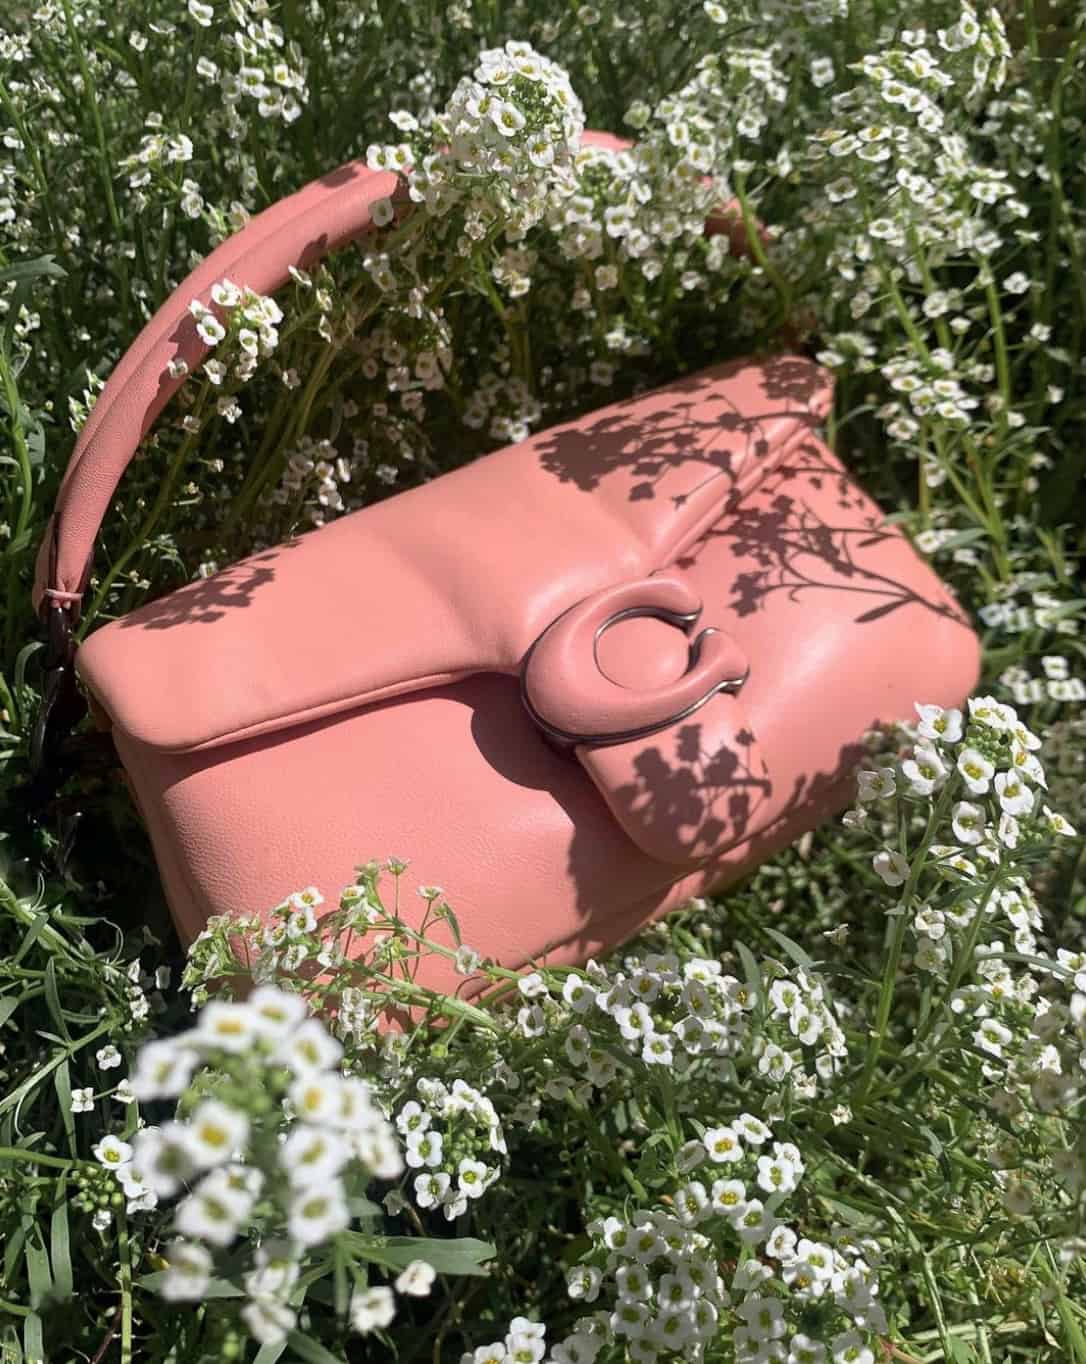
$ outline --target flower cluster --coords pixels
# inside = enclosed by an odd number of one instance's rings
[[[501,1162],[493,1158],[506,1155],[508,1150],[499,1117],[491,1099],[458,1077],[450,1086],[435,1078],[420,1077],[414,1085],[420,1100],[408,1100],[395,1115],[395,1124],[403,1139],[406,1165],[417,1172],[412,1180],[415,1203],[423,1210],[440,1208],[449,1222],[466,1211],[469,1201],[479,1199],[501,1174]]]
[[[472,77],[461,79],[444,110],[425,127],[407,110],[394,113],[391,120],[412,141],[368,148],[367,159],[370,167],[405,172],[410,200],[426,206],[428,214],[441,218],[456,208],[462,216],[461,250],[471,252],[471,243],[499,228],[511,242],[520,238],[543,217],[553,196],[571,194],[574,184],[571,166],[577,136],[584,126],[583,109],[564,71],[525,42],[509,40],[503,48],[483,51]]]
[[[310,1253],[351,1226],[351,1202],[373,1178],[392,1179],[404,1169],[399,1143],[365,1080],[341,1072],[342,1047],[310,1013],[303,996],[266,985],[257,987],[246,1002],[215,1001],[205,1005],[192,1029],[168,1040],[151,1041],[141,1049],[130,1083],[140,1103],[179,1099],[178,1117],[139,1129],[128,1143],[107,1136],[95,1150],[100,1162],[115,1171],[132,1211],[154,1209],[160,1200],[177,1200],[172,1219],[177,1237],[167,1248],[160,1292],[170,1301],[200,1300],[208,1288],[216,1253],[228,1251],[241,1238],[257,1242],[251,1265],[241,1276],[248,1302],[241,1314],[255,1338],[267,1342],[284,1338],[296,1319],[287,1301]]]
[[[990,1125],[985,1136],[995,1184],[1006,1210],[1019,1217],[1029,1214],[1038,1184],[1055,1179],[1073,1203],[1086,1181],[1086,1153],[1060,1121],[1077,1112],[1086,1086],[1086,955],[1061,947],[1046,957],[1043,919],[1028,876],[1037,851],[1075,834],[1067,819],[1047,804],[1047,777],[1038,756],[1042,741],[1023,724],[1013,707],[985,695],[970,699],[967,711],[918,704],[915,742],[895,764],[859,772],[860,805],[845,818],[852,828],[863,831],[881,813],[898,846],[883,846],[873,857],[874,870],[889,887],[902,887],[903,901],[892,911],[913,939],[912,966],[948,989],[945,1020],[927,1019],[918,1039],[959,1049],[958,1068],[974,1076],[978,1090],[989,1093]]]
[[[754,1115],[745,1113],[704,1131],[699,1141],[689,1143],[683,1163],[695,1176],[676,1188],[664,1206],[639,1210],[630,1217],[607,1216],[588,1224],[594,1246],[569,1275],[568,1294],[577,1302],[602,1304],[565,1345],[567,1359],[592,1359],[605,1342],[622,1341],[633,1360],[698,1359],[726,1333],[740,1362],[787,1358],[800,1361],[853,1360],[873,1364],[873,1336],[887,1329],[875,1272],[880,1250],[871,1238],[853,1236],[843,1228],[829,1241],[810,1239],[778,1215],[802,1181],[805,1165],[795,1145],[774,1140],[771,1129]],[[720,1270],[725,1264],[735,1266],[728,1282]]]

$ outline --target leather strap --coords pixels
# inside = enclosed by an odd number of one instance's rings
[[[393,172],[374,172],[356,160],[316,180],[255,216],[243,229],[222,243],[191,273],[149,321],[113,371],[77,440],[38,554],[33,598],[36,611],[50,603],[70,611],[74,620],[89,577],[96,538],[122,476],[144,436],[184,380],[169,376],[169,363],[182,360],[193,371],[208,354],[188,307],[194,298],[211,307],[210,288],[225,276],[264,295],[272,293],[288,281],[291,267],[310,269],[327,254],[345,245],[368,229],[372,202],[392,195],[399,180]],[[706,233],[730,232],[733,250],[741,250],[745,239],[731,204],[707,222]],[[621,150],[631,144],[610,134],[585,131],[581,143]]]

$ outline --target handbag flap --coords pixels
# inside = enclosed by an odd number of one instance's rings
[[[782,356],[715,367],[553,428],[425,484],[239,562],[208,579],[194,582],[92,633],[77,654],[77,670],[114,725],[143,744],[180,753],[242,740],[483,671],[517,674],[532,643],[563,611],[614,583],[651,574],[673,563],[774,466],[790,446],[820,423],[832,398],[828,373],[802,357]]]

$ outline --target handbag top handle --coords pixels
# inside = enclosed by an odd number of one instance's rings
[[[196,299],[215,310],[210,289],[225,276],[264,295],[274,292],[289,280],[291,268],[311,269],[327,254],[349,243],[369,228],[371,204],[394,193],[400,181],[396,173],[372,171],[361,161],[351,161],[267,208],[211,252],[158,309],[111,373],[77,439],[37,556],[33,598],[35,610],[46,616],[50,606],[61,607],[74,624],[90,574],[96,537],[121,478],[144,436],[184,380],[185,369],[171,376],[169,365],[180,360],[192,372],[210,349],[202,340],[189,306]],[[734,253],[745,250],[745,232],[731,203],[712,215],[706,225],[706,234],[729,232]],[[631,144],[611,134],[585,130],[580,144],[620,151]]]
[[[89,576],[96,536],[121,478],[144,435],[184,380],[184,370],[172,378],[168,366],[179,360],[193,371],[208,352],[188,307],[194,298],[213,308],[210,288],[224,277],[266,295],[285,284],[291,267],[311,268],[326,254],[346,244],[368,228],[372,202],[393,193],[399,180],[394,172],[374,172],[358,161],[346,164],[269,207],[215,249],[170,296],[148,322],[113,371],[81,431],[73,451],[37,558],[34,608],[52,604],[71,607],[73,620]]]

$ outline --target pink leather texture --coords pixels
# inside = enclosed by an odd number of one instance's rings
[[[951,595],[817,436],[832,395],[828,374],[803,357],[784,355],[718,366],[584,416],[193,583],[92,633],[76,655],[78,674],[107,722],[149,832],[180,935],[191,940],[214,913],[267,912],[292,891],[315,882],[331,902],[362,860],[397,855],[411,862],[398,910],[411,922],[425,910],[408,886],[444,885],[470,945],[507,965],[576,962],[618,943],[691,895],[730,883],[847,802],[866,729],[911,716],[914,700],[959,703],[978,678],[979,643]],[[196,357],[186,304],[224,274],[266,292],[296,264],[360,231],[369,199],[393,186],[354,165],[274,207],[211,256],[147,328],[101,397],[71,465],[56,513],[57,590],[77,590],[104,510],[134,446],[172,390],[163,367],[176,354]],[[452,985],[449,969],[430,960],[419,979]],[[46,574],[52,549],[47,540],[38,567]]]
[[[79,668],[118,727],[145,744],[174,751],[217,746],[482,671],[517,672],[528,648],[557,616],[596,591],[651,574],[693,544],[720,515],[722,507],[754,485],[822,416],[832,393],[827,375],[810,362],[795,357],[764,366],[729,364],[555,428],[278,547],[250,556],[206,581],[194,582],[90,635],[80,650]]]

